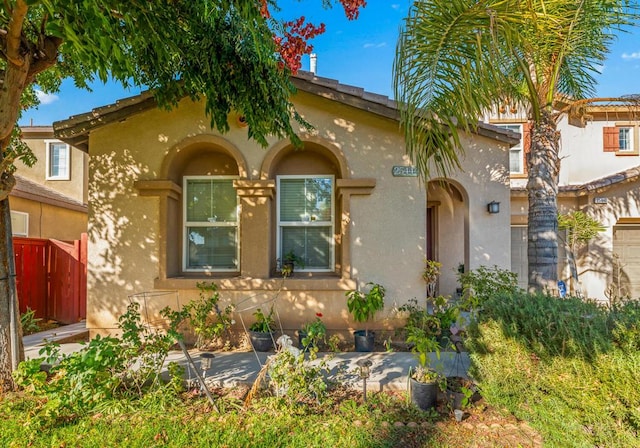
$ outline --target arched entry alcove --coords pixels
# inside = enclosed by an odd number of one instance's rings
[[[459,287],[457,276],[459,269],[468,268],[469,264],[469,201],[467,192],[458,182],[448,179],[437,179],[429,182],[427,186],[427,227],[426,231],[427,239],[427,258],[436,260],[442,263],[441,275],[438,287],[439,294],[455,297]]]

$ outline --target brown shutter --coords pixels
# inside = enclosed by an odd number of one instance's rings
[[[619,149],[619,131],[617,127],[603,127],[603,152],[617,152]]]
[[[523,173],[528,173],[528,157],[530,152],[531,146],[531,125],[529,122],[525,122],[522,127],[523,131],[522,141],[523,149]]]

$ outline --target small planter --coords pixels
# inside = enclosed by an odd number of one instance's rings
[[[360,352],[372,352],[374,349],[375,337],[375,333],[372,331],[362,330],[354,331],[355,351]]]
[[[480,399],[481,397],[476,385],[471,381],[462,377],[449,377],[447,380],[447,387],[445,392],[448,405],[452,409],[462,409],[469,406]],[[466,393],[462,390],[466,388]]]
[[[249,330],[249,336],[253,347],[255,351],[262,352],[266,352],[272,350],[273,346],[273,341],[272,334],[267,332],[258,332]]]
[[[428,383],[419,382],[412,378],[410,378],[410,394],[411,402],[421,409],[426,411],[435,407],[437,399],[438,389],[438,384],[436,381]]]

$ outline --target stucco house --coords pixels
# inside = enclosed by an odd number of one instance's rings
[[[612,104],[588,107],[583,121],[565,115],[558,124],[561,135],[561,163],[558,200],[559,213],[565,213],[579,209],[605,226],[605,230],[577,253],[580,292],[585,296],[606,301],[612,294],[640,298],[640,185],[640,108]],[[521,286],[526,286],[527,272],[527,224],[526,165],[524,161],[529,144],[529,132],[526,120],[526,110],[506,106],[493,111],[484,118],[487,122],[521,133],[521,141],[510,149],[511,193],[511,269],[519,275]],[[559,252],[559,278],[566,281],[570,275],[566,252],[561,244]]]
[[[211,129],[203,104],[186,99],[171,111],[159,110],[148,92],[53,124],[57,138],[89,153],[89,240],[87,324],[93,333],[112,330],[130,295],[150,291],[177,290],[181,302],[197,297],[196,282],[215,281],[224,300],[235,303],[245,300],[259,305],[280,290],[277,309],[285,330],[292,332],[321,312],[329,330],[345,332],[358,327],[347,312],[345,292],[376,281],[387,288],[387,302],[372,328],[393,328],[393,308],[412,298],[424,299],[426,287],[420,275],[427,256],[444,262],[439,292],[454,296],[457,286],[456,273],[460,264],[471,270],[481,265],[510,266],[509,147],[519,141],[516,133],[481,123],[476,133],[464,136],[464,170],[445,180],[435,179],[424,185],[406,157],[396,106],[389,98],[302,71],[292,79],[298,90],[293,100],[298,112],[316,128],[313,132],[299,131],[305,147],[296,150],[289,141],[271,139],[266,149],[247,138],[247,126],[239,115],[230,116],[231,130],[223,135]],[[305,261],[284,283],[279,272],[280,260],[291,251]],[[500,202],[500,213],[488,213],[487,203]],[[166,305],[159,300],[151,305],[158,308]]]
[[[22,141],[28,145],[38,160],[33,167],[28,167],[17,160],[16,184],[9,197],[12,220],[12,231],[15,236],[34,238],[69,240],[78,240],[87,227],[88,155],[53,136],[53,126],[21,126]]]

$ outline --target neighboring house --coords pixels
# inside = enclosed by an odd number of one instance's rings
[[[12,219],[12,231],[14,236],[49,239],[70,240],[78,240],[87,228],[87,177],[88,155],[55,138],[52,126],[27,126],[21,128],[22,139],[31,149],[37,158],[36,164],[32,167],[28,167],[17,161],[16,184],[9,197]]]
[[[443,261],[440,293],[454,295],[457,287],[456,274],[461,263],[468,270],[484,265],[510,266],[508,146],[518,143],[517,134],[484,124],[462,140],[468,156],[463,159],[464,170],[445,180],[420,181],[406,156],[395,103],[388,98],[301,71],[293,80],[299,91],[292,100],[302,116],[316,127],[314,132],[299,131],[305,148],[296,150],[289,141],[272,139],[266,149],[247,138],[247,128],[241,117],[231,115],[232,129],[223,135],[211,129],[202,104],[185,99],[172,111],[160,110],[147,92],[54,124],[58,138],[90,154],[89,191],[89,282],[87,325],[94,333],[113,329],[131,294],[176,289],[182,302],[197,297],[197,281],[215,281],[224,300],[261,305],[279,291],[278,312],[286,331],[294,331],[321,311],[329,329],[345,331],[356,327],[347,312],[345,292],[375,281],[387,288],[386,306],[373,327],[393,328],[393,307],[412,298],[424,299],[426,287],[420,276],[427,256]],[[292,278],[282,281],[278,263],[290,250],[305,261]],[[147,304],[157,310],[168,304],[152,295]],[[501,213],[488,213],[487,204],[494,201],[502,203]],[[251,323],[251,310],[242,318]]]
[[[640,109],[623,106],[610,106],[587,107],[587,121],[574,123],[565,116],[560,122],[558,128],[561,134],[560,166],[558,204],[560,214],[580,209],[603,224],[607,228],[578,254],[578,269],[582,292],[585,296],[605,300],[613,287],[616,295],[640,296],[640,170]],[[525,158],[529,145],[529,133],[525,112],[505,106],[495,111],[486,121],[522,133],[521,142],[511,148],[511,222],[512,228],[511,261],[512,270],[518,273],[521,285],[526,287],[527,275],[527,218],[526,169]],[[559,278],[565,280],[570,277],[566,255],[562,242],[559,252]]]

